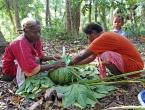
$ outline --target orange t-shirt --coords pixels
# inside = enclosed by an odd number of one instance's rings
[[[137,49],[133,44],[133,43],[126,38],[121,35],[118,34],[113,32],[105,32],[103,33],[90,44],[88,48],[90,50],[96,54],[100,54],[106,51],[113,51],[118,53],[122,56],[124,63],[124,69],[125,73],[131,72],[139,70],[142,70],[144,66],[144,64],[140,54]],[[136,75],[131,75],[134,76],[139,76],[139,74],[134,74]]]

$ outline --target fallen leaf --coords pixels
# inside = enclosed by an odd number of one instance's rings
[[[95,110],[100,110],[104,108],[100,103],[96,103],[94,109]]]
[[[50,100],[52,97],[53,96],[57,97],[57,93],[54,87],[50,87],[52,88],[47,89],[44,95],[44,97],[46,100]]]
[[[9,95],[9,93],[6,93],[4,94],[1,96],[0,97],[1,100],[2,98]]]
[[[17,97],[14,96],[12,97],[11,97],[10,101],[13,102],[20,102],[21,98],[20,96],[15,96]]]
[[[35,110],[41,103],[42,105],[43,99],[44,98],[41,98],[41,99],[34,103],[29,109],[30,110]]]
[[[58,106],[60,107],[64,107],[64,106],[61,101],[58,101]]]
[[[49,109],[47,108],[50,107],[53,103],[53,101],[47,101],[45,106],[45,110]]]

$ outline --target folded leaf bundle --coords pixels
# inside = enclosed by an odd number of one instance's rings
[[[48,76],[47,78],[48,74],[49,73],[43,72],[40,73],[34,76],[27,78],[20,88],[18,88],[18,91],[17,89],[16,94],[22,95],[26,96],[27,99],[31,98],[34,99],[41,90],[45,88],[48,88],[54,85],[54,84]]]

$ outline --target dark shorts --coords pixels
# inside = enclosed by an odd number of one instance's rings
[[[16,76],[11,76],[4,73],[2,73],[2,75],[1,79],[4,81],[12,81],[15,77]]]

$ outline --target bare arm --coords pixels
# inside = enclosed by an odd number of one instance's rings
[[[57,60],[61,58],[61,57],[57,55],[55,56],[44,56],[39,59],[42,61],[55,60]]]
[[[90,56],[82,61],[76,64],[87,64],[93,61],[94,61],[97,56],[98,55],[94,54]]]
[[[65,62],[61,61],[56,61],[56,62],[52,64],[38,65],[31,73],[27,72],[24,72],[26,76],[32,76],[39,73],[39,72],[46,71],[50,69],[56,68],[63,67],[66,65]]]
[[[70,61],[69,65],[78,64],[80,63],[87,58],[94,54],[93,52],[88,49],[84,50],[84,51],[80,53],[74,58],[72,59],[74,60]]]
[[[40,71],[39,72],[48,70],[54,68],[64,67],[66,65],[64,61],[56,61],[55,63],[51,64],[49,64],[41,65]]]

